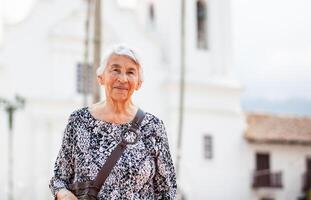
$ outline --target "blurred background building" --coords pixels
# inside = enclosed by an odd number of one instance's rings
[[[178,180],[180,190],[186,200],[223,200],[227,199],[242,200],[290,200],[297,199],[310,189],[311,160],[311,117],[311,79],[311,42],[309,37],[311,16],[308,11],[311,5],[305,6],[305,1],[272,1],[248,2],[241,0],[185,0],[184,19],[181,0],[102,0],[101,41],[102,53],[110,46],[117,43],[125,43],[136,48],[142,60],[145,80],[142,89],[135,94],[134,101],[145,110],[158,116],[165,122],[175,163],[178,167]],[[14,199],[30,199],[35,200],[52,199],[48,185],[68,117],[73,110],[92,103],[91,93],[83,95],[83,76],[96,77],[90,70],[84,74],[87,4],[86,0],[13,0],[1,0],[0,5],[0,134],[0,199],[8,199],[10,190]],[[178,148],[178,138],[180,107],[180,73],[182,64],[185,66],[185,81],[181,149]],[[13,129],[9,130],[7,102],[15,102],[15,94],[25,100],[25,105],[14,112]],[[90,18],[90,28],[90,44],[94,38],[94,18]],[[93,48],[89,49],[87,62],[92,66]],[[183,39],[181,32],[181,23],[185,25],[185,34]],[[91,78],[86,85],[92,86]],[[89,11],[94,14],[94,6]],[[184,55],[180,52],[184,46]],[[181,154],[181,160],[175,159]],[[9,182],[12,175],[11,189]]]

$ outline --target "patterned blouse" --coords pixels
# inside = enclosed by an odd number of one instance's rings
[[[141,135],[137,143],[128,146],[109,175],[102,187],[98,195],[98,199],[103,200],[113,200],[117,199],[132,200],[147,200],[160,199],[169,200],[175,198],[177,186],[175,172],[169,149],[168,141],[163,122],[152,114],[146,113],[139,129]],[[65,130],[61,147],[55,163],[54,173],[49,186],[54,196],[56,192],[63,188],[67,188],[68,184],[78,181],[81,182],[94,180],[98,172],[101,168],[112,151],[121,140],[120,135],[122,131],[130,126],[130,123],[120,124],[116,124],[96,119],[90,114],[88,106],[75,111],[70,115],[68,123]]]

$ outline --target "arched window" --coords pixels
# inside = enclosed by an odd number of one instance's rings
[[[207,8],[205,0],[197,0],[196,5],[197,24],[197,48],[202,49],[207,49],[208,45],[207,44]]]
[[[153,3],[150,3],[149,5],[148,14],[149,20],[151,25],[154,25],[155,21],[155,14],[154,7]]]

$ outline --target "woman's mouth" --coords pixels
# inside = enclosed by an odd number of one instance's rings
[[[113,88],[116,88],[114,89],[123,90],[129,90],[125,87],[122,87],[118,86]]]

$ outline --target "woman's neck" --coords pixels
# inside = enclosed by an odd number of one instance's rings
[[[131,100],[124,102],[113,101],[112,99],[107,99],[104,103],[103,108],[104,106],[104,110],[105,110],[109,113],[113,113],[117,115],[132,115],[135,110],[135,106],[132,102]]]
[[[120,124],[129,122],[129,121],[133,120],[138,108],[130,101],[126,104],[125,104],[121,102],[119,103],[114,101],[110,101],[107,99],[106,101],[102,102],[98,102],[98,103],[91,106],[89,110],[93,116],[95,118],[99,120],[108,121],[108,122]]]

